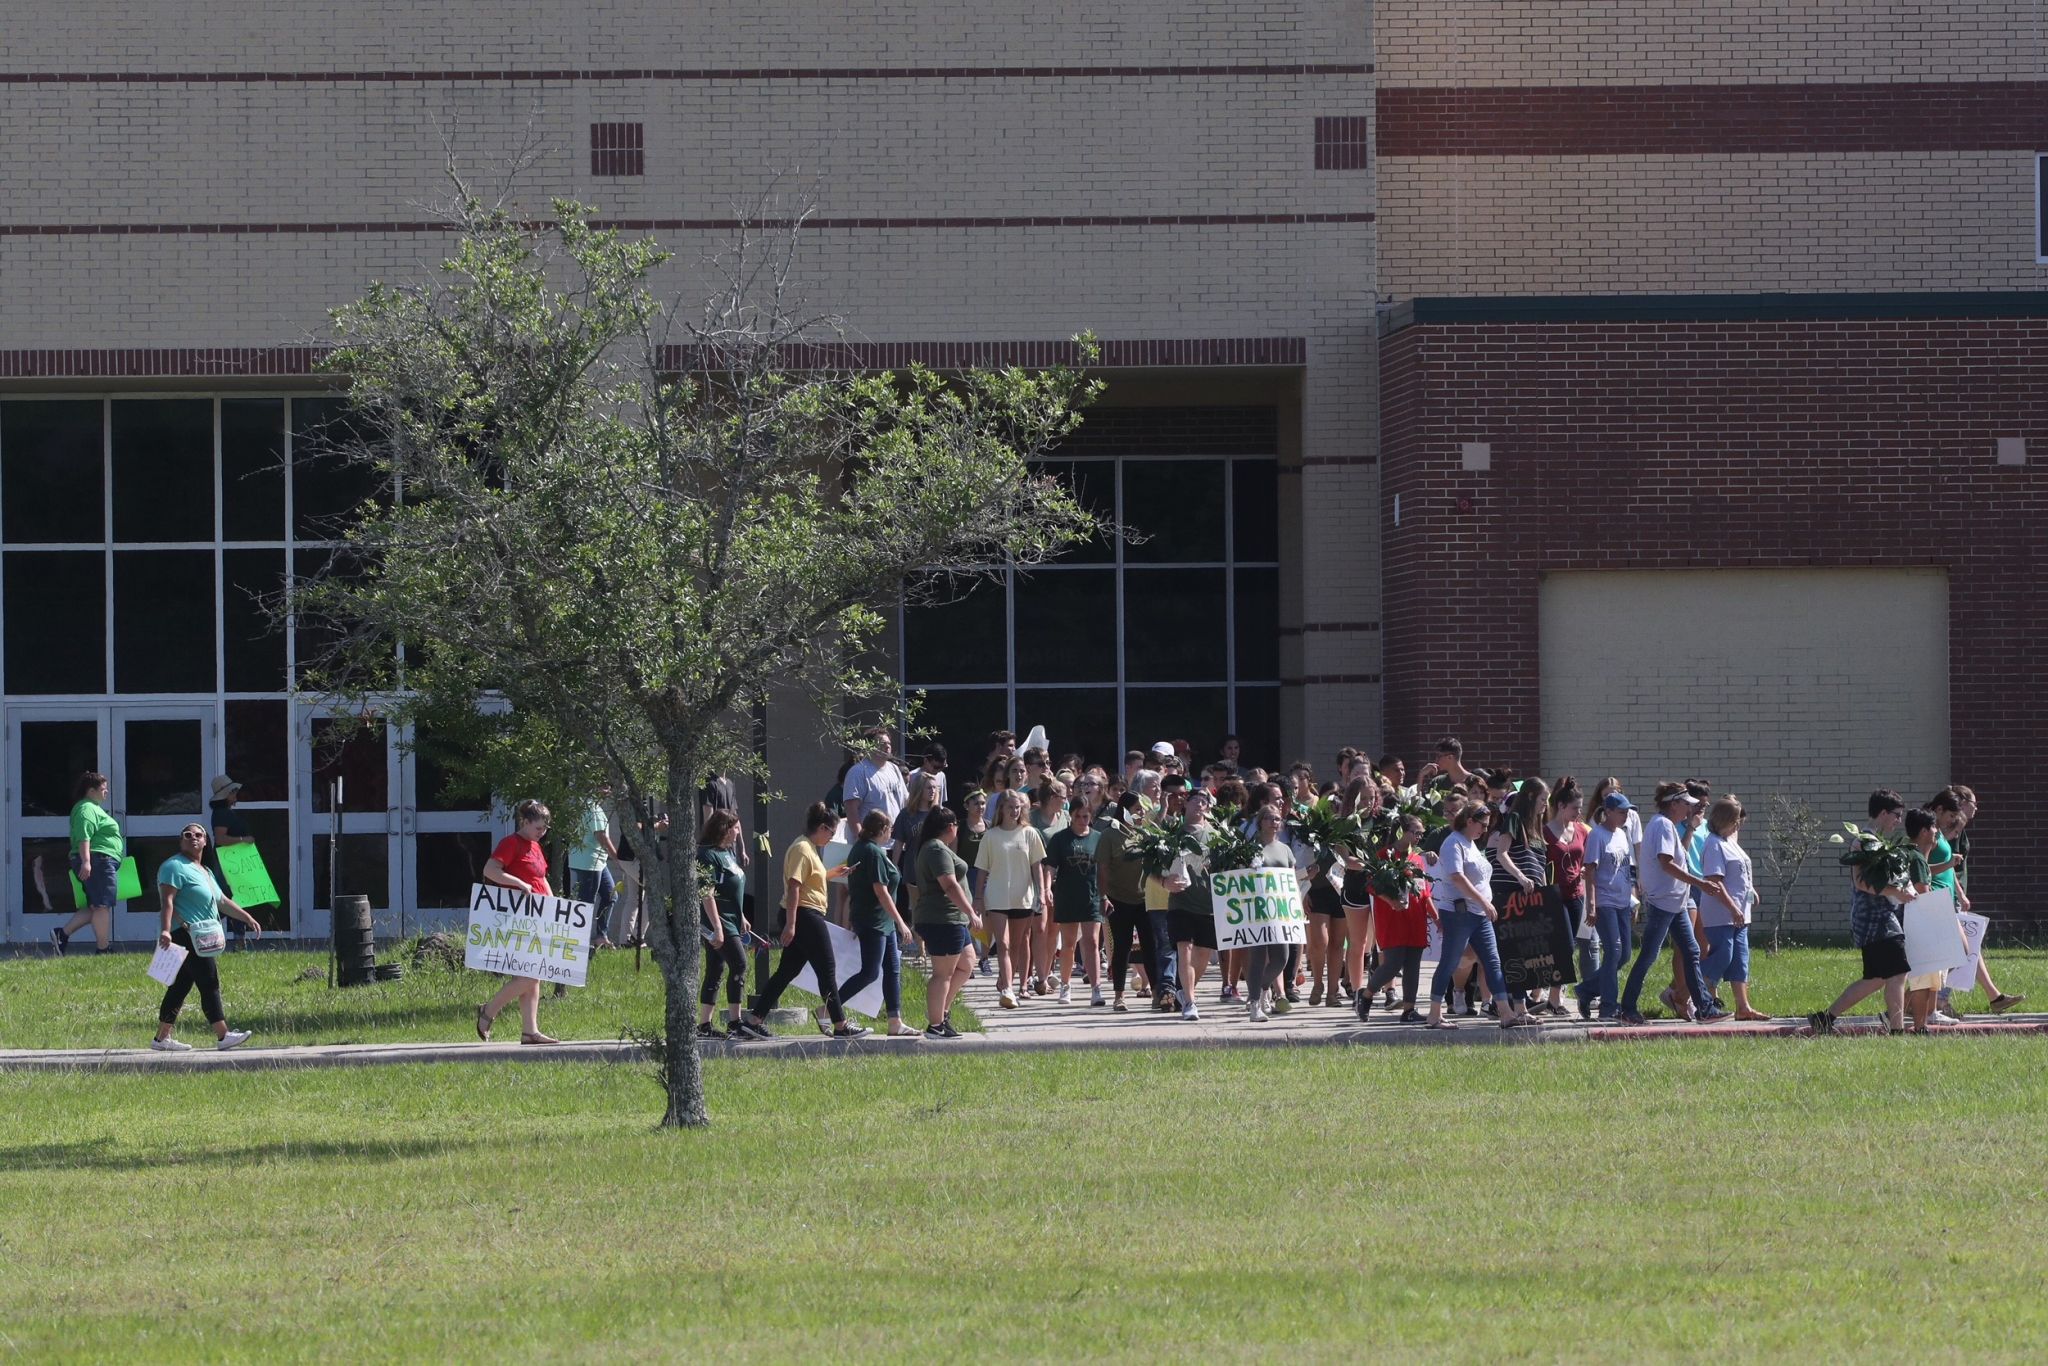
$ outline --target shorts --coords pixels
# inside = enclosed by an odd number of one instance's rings
[[[1931,991],[1940,989],[1946,982],[1947,972],[1943,970],[1920,974],[1913,974],[1907,978],[1907,991]]]
[[[1903,937],[1882,939],[1862,948],[1863,979],[1887,979],[1911,974]]]
[[[1026,908],[1020,909],[990,908],[988,914],[1014,919],[1027,919],[1037,917],[1040,912],[1036,909]]]
[[[113,907],[117,902],[118,875],[121,859],[96,852],[92,858],[92,877],[80,879],[85,889],[87,907]],[[79,863],[75,855],[72,861],[72,873],[77,875]]]
[[[1371,904],[1372,890],[1370,873],[1364,870],[1348,870],[1344,873],[1341,899],[1342,905],[1355,909],[1368,909]]]
[[[1054,916],[1054,923],[1064,925],[1100,924],[1104,918],[1103,914],[1098,910],[1091,914],[1074,915],[1069,913],[1062,913],[1056,906]]]
[[[1213,950],[1218,947],[1213,915],[1175,910],[1168,910],[1168,925],[1171,942],[1176,945],[1186,943],[1202,948]]]
[[[1335,919],[1342,920],[1344,912],[1341,898],[1336,888],[1332,887],[1325,876],[1317,876],[1309,883],[1305,904],[1306,911]]]
[[[953,956],[966,951],[970,942],[968,925],[947,922],[934,924],[918,923],[913,927],[917,937],[931,957]]]

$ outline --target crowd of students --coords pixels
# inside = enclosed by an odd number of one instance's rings
[[[1086,991],[1089,1005],[1123,1013],[1142,1000],[1150,1010],[1200,1020],[1199,991],[1213,964],[1216,1000],[1258,1022],[1297,1008],[1329,1008],[1443,1029],[1482,1015],[1514,1030],[1560,1015],[1640,1025],[1646,988],[1680,1020],[1767,1019],[1751,998],[1749,932],[1759,905],[1742,801],[1700,779],[1660,782],[1644,810],[1609,776],[1593,787],[1465,765],[1462,744],[1447,736],[1412,781],[1402,758],[1341,749],[1331,782],[1300,761],[1279,772],[1240,764],[1234,737],[1214,762],[1196,766],[1184,741],[1128,752],[1118,770],[992,734],[981,780],[952,798],[945,750],[932,745],[915,767],[898,764],[889,732],[876,730],[830,800],[813,806],[783,865],[782,961],[746,1010],[741,1007],[747,922],[739,912],[735,818],[713,810],[702,831],[708,961],[699,1033],[742,1039],[767,1036],[766,1014],[805,965],[825,988],[820,1028],[842,1036],[867,1032],[846,1019],[843,999],[879,980],[891,1035],[913,1035],[900,1016],[902,960],[919,951],[929,960],[926,1038],[958,1037],[947,1015],[971,975],[990,974],[1003,1010]],[[1946,984],[1908,978],[1897,906],[1930,886],[1949,887],[1966,910],[1967,832],[1976,796],[1957,784],[1914,812],[1892,791],[1873,794],[1870,813],[1879,832],[1902,829],[1925,855],[1914,876],[1879,889],[1854,878],[1851,924],[1865,976],[1810,1023],[1822,1033],[1862,997],[1883,989],[1890,1026],[1924,1029],[1957,1020]],[[1261,865],[1294,867],[1304,890],[1308,942],[1283,949],[1218,953],[1203,847],[1226,811]],[[1554,886],[1577,952],[1565,981],[1532,991],[1510,989],[1493,928],[1508,902]],[[1392,833],[1390,855],[1415,869],[1406,894],[1382,895],[1360,860],[1305,838],[1304,818],[1318,802]],[[1164,819],[1194,837],[1167,867],[1148,871],[1132,853]],[[841,918],[859,940],[861,968],[838,989],[827,918]],[[1980,959],[1979,976],[1996,1014],[2021,1001],[1998,990]],[[825,863],[843,816],[853,834],[842,865]],[[725,1030],[710,1021],[721,974],[728,994]],[[1433,944],[1437,964],[1423,999],[1420,967]],[[1656,971],[1669,944],[1668,981]]]

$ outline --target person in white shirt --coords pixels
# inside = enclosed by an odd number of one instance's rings
[[[1730,794],[1715,802],[1708,816],[1709,835],[1702,857],[1700,873],[1710,886],[1700,899],[1699,914],[1708,944],[1701,971],[1710,996],[1721,982],[1728,982],[1735,998],[1737,1020],[1764,1020],[1770,1016],[1753,1008],[1749,998],[1749,929],[1757,903],[1751,858],[1739,843],[1739,830],[1746,820],[1746,812],[1739,800]]]
[[[893,759],[893,738],[886,728],[878,727],[868,733],[870,748],[866,757],[849,768],[843,780],[843,806],[848,827],[857,831],[866,812],[880,809],[888,816],[892,829],[908,800],[908,788],[903,773]]]
[[[1582,1000],[1597,1000],[1600,1019],[1611,1022],[1616,1018],[1620,970],[1630,957],[1633,922],[1636,844],[1630,833],[1630,819],[1635,813],[1627,796],[1616,789],[1607,793],[1599,805],[1597,818],[1586,839],[1584,874],[1591,885],[1592,919],[1599,945],[1598,963],[1590,980],[1581,984]]]
[[[1645,1023],[1637,1007],[1644,980],[1668,936],[1673,940],[1684,967],[1686,984],[1693,1001],[1691,1018],[1708,1020],[1726,1017],[1714,1008],[1700,972],[1700,953],[1689,915],[1692,890],[1709,891],[1709,883],[1689,870],[1680,825],[1699,803],[1682,782],[1663,782],[1656,787],[1657,814],[1645,827],[1637,878],[1646,915],[1642,943],[1621,998],[1618,1019],[1627,1024]]]
[[[1427,1026],[1435,1030],[1456,1027],[1443,1016],[1454,972],[1468,945],[1475,950],[1492,992],[1494,1007],[1502,1028],[1533,1027],[1537,1021],[1510,1000],[1493,927],[1498,914],[1489,896],[1490,868],[1477,845],[1485,836],[1493,814],[1484,802],[1469,802],[1458,810],[1431,870],[1431,890],[1442,931],[1441,951],[1431,987],[1431,1006]]]

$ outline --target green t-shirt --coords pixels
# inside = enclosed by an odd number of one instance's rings
[[[955,905],[940,884],[940,879],[949,874],[955,877],[964,895],[968,890],[968,864],[939,838],[927,841],[916,857],[917,892],[913,924],[970,924],[969,916]]]
[[[1911,882],[1916,885],[1931,884],[1932,878],[1928,857],[1915,849],[1909,849],[1910,869],[1908,876]]]
[[[1143,874],[1139,859],[1124,856],[1123,849],[1132,832],[1122,821],[1103,817],[1094,827],[1101,832],[1102,840],[1097,851],[1097,859],[1106,880],[1109,895],[1120,902],[1133,905],[1141,904],[1144,899]]]
[[[197,863],[180,853],[165,861],[157,876],[157,884],[174,888],[174,916],[179,924],[188,926],[196,922],[218,918],[217,905],[220,893],[211,875]]]
[[[1953,858],[1953,850],[1946,838],[1937,833],[1936,841],[1929,857],[1930,864],[1946,862]],[[1948,889],[1953,892],[1956,887],[1955,869],[1952,867],[1939,873],[1933,874],[1931,880],[1931,887]]]
[[[745,876],[733,852],[724,849],[700,847],[696,853],[700,868],[700,889],[712,895],[724,932],[735,937],[741,933],[742,898],[745,886]]]
[[[884,847],[864,838],[854,844],[848,855],[846,876],[848,915],[851,928],[884,931],[893,929],[894,921],[883,907],[875,889],[877,882],[886,888],[894,900],[900,888],[901,875]]]
[[[1078,836],[1070,826],[1055,832],[1047,842],[1045,862],[1053,868],[1053,895],[1055,919],[1060,923],[1083,923],[1101,918],[1103,905],[1097,868],[1097,855],[1103,832],[1092,826],[1087,836]]]
[[[88,842],[92,854],[118,858],[122,855],[124,846],[120,827],[114,818],[96,802],[88,797],[75,804],[70,817],[70,844],[74,853],[81,842]]]

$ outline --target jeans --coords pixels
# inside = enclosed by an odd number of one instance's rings
[[[595,870],[569,869],[572,899],[590,903],[593,907],[592,942],[609,937],[609,919],[616,897],[616,882],[610,866]]]
[[[1710,1003],[1701,972],[1700,951],[1687,912],[1664,910],[1653,906],[1646,906],[1646,919],[1641,950],[1630,973],[1619,1007],[1625,1013],[1636,1011],[1644,979],[1659,953],[1667,936],[1671,936],[1682,959],[1687,983],[1696,1010],[1708,1009]]]
[[[1631,906],[1596,906],[1595,923],[1599,962],[1583,990],[1599,1001],[1601,1018],[1612,1018],[1616,1012],[1620,969],[1631,957],[1633,928]]]
[[[1468,945],[1475,949],[1488,984],[1495,997],[1505,1002],[1508,995],[1492,921],[1481,912],[1462,909],[1466,903],[1459,901],[1457,909],[1439,912],[1442,931],[1441,956],[1432,980],[1431,997],[1433,1002],[1444,1001],[1451,988],[1451,979]]]
[[[806,905],[796,912],[793,936],[789,945],[783,949],[772,974],[767,977],[756,1003],[756,1015],[766,1017],[778,1004],[782,993],[806,965],[812,966],[829,1017],[836,1026],[845,1022],[834,952],[823,913]]]
[[[1709,947],[1702,964],[1702,976],[1709,985],[1725,982],[1747,984],[1749,980],[1749,965],[1750,957],[1747,926],[1722,925],[1705,927]]]
[[[880,977],[886,1014],[891,1020],[901,1016],[901,984],[900,947],[894,924],[885,929],[861,928],[856,931],[861,953],[859,970],[840,985],[841,1000],[855,996]]]

